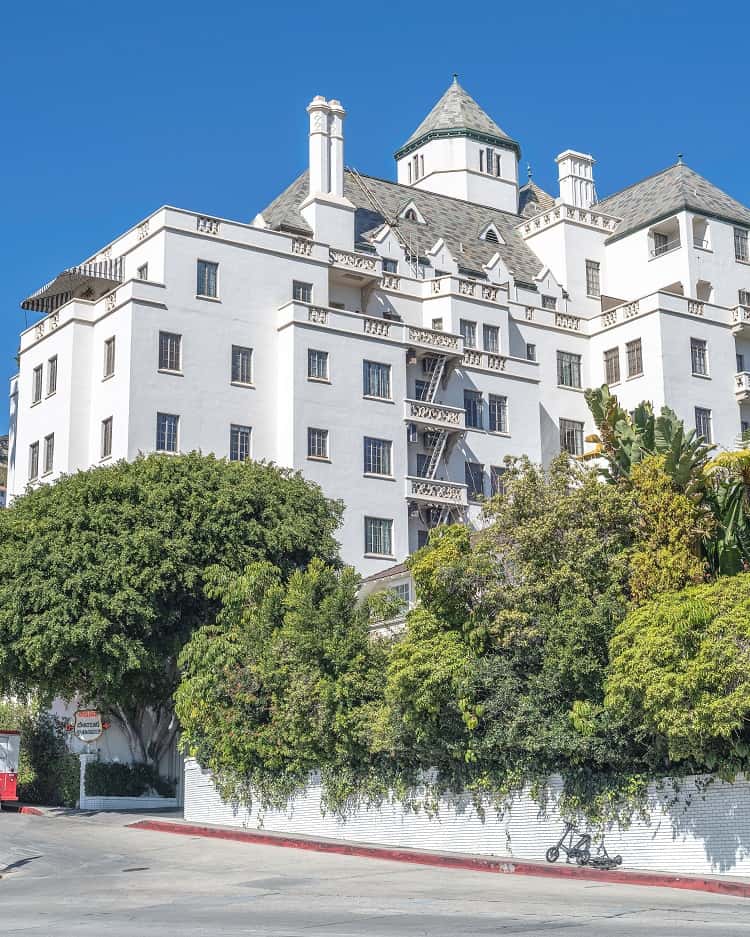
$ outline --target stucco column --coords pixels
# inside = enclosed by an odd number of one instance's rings
[[[333,99],[328,102],[330,113],[330,193],[336,196],[344,196],[344,153],[343,120],[346,113],[340,101]]]
[[[330,189],[330,167],[329,106],[323,96],[317,95],[306,108],[310,117],[309,144],[309,192],[311,196],[328,193]]]

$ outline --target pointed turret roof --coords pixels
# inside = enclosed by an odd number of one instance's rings
[[[455,74],[451,84],[426,117],[395,155],[397,159],[415,149],[430,139],[449,136],[468,136],[481,142],[493,143],[512,147],[520,157],[520,146],[499,127],[458,82],[458,78]]]

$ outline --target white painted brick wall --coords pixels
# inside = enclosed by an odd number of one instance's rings
[[[386,804],[378,808],[361,809],[344,820],[320,812],[320,788],[314,785],[285,811],[266,811],[261,822],[265,830],[334,838],[401,847],[408,847],[542,860],[547,847],[558,839],[562,824],[554,805],[554,795],[560,786],[553,783],[547,817],[541,815],[538,804],[526,795],[514,799],[510,809],[501,817],[489,806],[482,821],[467,797],[442,801],[438,818],[405,811],[399,804]],[[636,819],[627,830],[611,830],[605,839],[609,854],[622,853],[624,867],[692,874],[724,874],[750,877],[750,782],[742,779],[733,784],[716,781],[701,795],[691,779],[684,779],[675,805],[673,790],[660,793],[654,786],[650,791],[650,815],[647,823]],[[186,760],[184,818],[190,822],[218,824],[242,828],[258,828],[258,813],[221,801],[210,775],[192,759]]]

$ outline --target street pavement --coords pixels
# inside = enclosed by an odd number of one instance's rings
[[[0,937],[223,937],[228,934],[272,937],[442,937],[574,934],[581,937],[748,937],[750,933],[750,900],[672,889],[472,872],[128,829],[135,816],[98,814],[37,817],[5,813],[0,814]]]

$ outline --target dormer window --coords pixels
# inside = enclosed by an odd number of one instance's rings
[[[416,207],[415,203],[411,200],[402,210],[399,215],[400,219],[420,224],[425,224],[426,222],[420,211]]]
[[[480,234],[480,238],[492,244],[501,245],[505,243],[500,233],[494,223],[490,223]]]
[[[410,208],[405,212],[403,216],[405,220],[411,221],[416,223],[418,220],[415,210]]]

